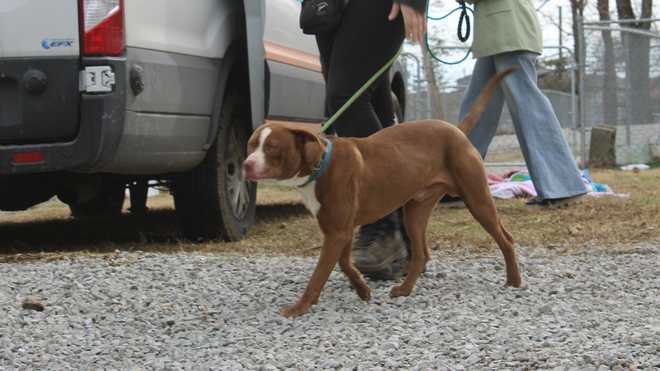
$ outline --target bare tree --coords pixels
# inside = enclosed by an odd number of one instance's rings
[[[445,119],[442,104],[442,99],[440,93],[440,89],[436,72],[434,61],[427,51],[427,47],[425,43],[420,44],[423,61],[424,74],[426,78],[428,99],[430,99],[431,118],[438,119]],[[441,44],[440,40],[430,40],[430,45]],[[439,50],[436,47],[435,50]]]
[[[650,81],[650,38],[645,36],[629,33],[625,35],[626,55],[626,83],[627,81],[626,94],[627,99],[626,106],[626,118],[629,123],[634,124],[647,123],[651,120],[649,79]],[[631,19],[637,19],[630,0],[616,0],[618,16],[620,20]],[[641,9],[641,18],[652,18],[653,0],[642,0]],[[642,30],[650,30],[651,23],[647,22],[621,24],[621,27]]]
[[[578,27],[580,27],[580,23],[578,22],[578,18],[582,18],[584,13],[584,9],[586,5],[586,0],[570,0],[572,15],[572,23],[575,51],[574,56],[576,64],[579,68],[575,72],[576,81],[582,81],[582,74],[584,70],[582,67],[584,65],[586,57],[585,47],[580,39]],[[577,84],[575,88],[577,95],[577,111],[572,114],[577,115],[580,125],[584,125],[582,118],[584,117],[585,107],[585,101],[581,83]]]
[[[614,125],[618,119],[618,106],[617,85],[616,64],[613,39],[611,31],[607,30],[601,32],[604,44],[604,50],[603,61],[605,73],[603,77],[602,102],[603,116],[604,123]],[[597,4],[600,21],[611,21],[610,14],[609,0],[598,0]]]
[[[577,27],[578,27],[578,23],[576,20],[578,16],[584,16],[584,10],[586,6],[586,0],[570,0],[572,15],[573,22],[572,23],[573,30],[574,46],[579,44],[578,34],[579,35]]]

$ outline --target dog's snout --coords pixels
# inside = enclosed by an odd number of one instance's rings
[[[243,162],[243,167],[245,172],[249,172],[253,170],[254,166],[255,165],[253,160],[249,159],[248,159]]]
[[[247,179],[250,180],[254,180],[255,176],[256,165],[256,161],[254,159],[248,158],[243,163],[242,176]]]

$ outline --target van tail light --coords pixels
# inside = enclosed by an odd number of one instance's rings
[[[44,162],[44,156],[42,152],[38,151],[34,151],[30,152],[17,152],[12,155],[12,163],[16,165],[35,164]]]
[[[123,54],[125,49],[124,8],[124,0],[80,0],[80,14],[83,54],[86,56],[118,56]]]

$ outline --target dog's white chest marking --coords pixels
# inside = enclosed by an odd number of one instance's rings
[[[297,191],[301,194],[303,203],[308,210],[316,217],[321,207],[320,203],[316,197],[315,191],[315,187],[316,181],[313,181],[303,187],[298,187],[307,181],[307,177],[296,177],[286,180],[278,181],[275,183],[281,186],[295,187]]]
[[[307,209],[315,216],[317,216],[321,206],[316,196],[315,191],[315,186],[316,182],[314,181],[303,187],[298,189],[303,198],[303,202]]]

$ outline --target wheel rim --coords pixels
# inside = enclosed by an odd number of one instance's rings
[[[251,189],[255,185],[243,179],[242,172],[242,164],[246,156],[246,148],[244,148],[237,132],[232,128],[228,134],[228,139],[226,147],[224,151],[224,166],[228,200],[233,214],[237,219],[242,220],[246,217],[249,211],[251,200]]]

